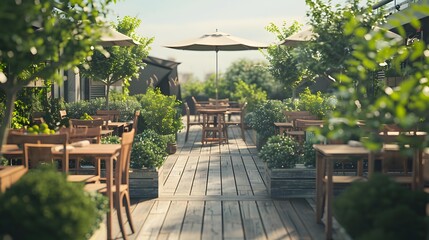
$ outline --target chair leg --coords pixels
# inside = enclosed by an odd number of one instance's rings
[[[133,233],[135,233],[134,227],[132,219],[132,217],[130,209],[130,198],[128,192],[126,192],[124,196],[126,201],[126,212],[128,220],[129,225],[132,232]]]
[[[122,235],[125,240],[127,239],[127,234],[126,234],[123,220],[122,216],[123,200],[122,196],[119,196],[116,202],[116,209],[117,213],[118,221]],[[115,193],[121,195],[123,194]]]
[[[191,126],[187,125],[185,138],[185,142],[187,142],[189,133],[189,127]]]

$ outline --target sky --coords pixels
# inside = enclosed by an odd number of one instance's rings
[[[151,46],[150,56],[172,60],[182,63],[178,66],[179,74],[191,73],[199,79],[204,80],[206,74],[215,73],[215,52],[179,50],[163,47],[166,45],[193,38],[199,37],[207,33],[218,31],[228,33],[235,36],[267,44],[276,43],[276,36],[264,29],[272,22],[279,26],[285,21],[290,24],[295,20],[303,24],[307,23],[306,13],[308,9],[303,0],[188,0],[118,0],[116,4],[110,7],[109,21],[116,21],[117,17],[121,18],[125,16],[137,17],[143,21],[136,33],[143,37],[154,37],[154,41]],[[256,50],[246,51],[219,52],[219,72],[224,73],[233,62],[243,58],[251,60],[265,60],[263,54]]]

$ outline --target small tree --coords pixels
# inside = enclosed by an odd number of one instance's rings
[[[126,47],[122,46],[114,46],[106,48],[107,53],[102,51],[95,51],[91,58],[86,61],[83,65],[83,74],[88,77],[96,81],[103,83],[106,87],[106,105],[109,109],[109,97],[110,87],[114,84],[122,80],[126,90],[129,85],[129,81],[134,77],[138,77],[140,69],[144,67],[143,58],[147,57],[149,50],[149,46],[152,42],[154,38],[146,38],[137,36],[135,32],[138,27],[140,26],[141,20],[133,17],[126,16],[121,20],[119,21],[116,27],[118,31],[131,37],[139,43],[138,45]]]
[[[62,77],[59,69],[69,69],[76,65],[91,52],[91,46],[94,46],[100,37],[99,25],[96,21],[105,14],[105,8],[107,4],[116,0],[104,0],[100,1],[90,0],[48,0],[46,1],[3,1],[0,7],[0,21],[3,25],[0,29],[0,88],[6,95],[6,111],[0,127],[0,147],[6,139],[5,130],[9,127],[17,92],[32,81],[37,79],[61,81]]]
[[[285,89],[289,96],[295,97],[295,92],[296,88],[302,80],[307,72],[306,69],[308,68],[304,65],[301,65],[299,60],[301,51],[302,51],[301,47],[295,47],[273,44],[267,50],[266,58],[270,64],[268,68],[272,76],[274,76],[275,80],[280,83],[284,86],[289,86]],[[276,35],[276,36],[279,41],[283,41],[289,36],[295,33],[300,30],[300,25],[298,22],[294,22],[291,26],[287,27],[287,23],[285,21],[281,27],[277,26],[273,23],[272,23],[266,27],[266,30]]]

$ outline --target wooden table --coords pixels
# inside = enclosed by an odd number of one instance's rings
[[[374,156],[364,147],[353,147],[346,144],[330,145],[321,145],[317,144],[313,146],[316,152],[316,222],[321,223],[324,205],[323,196],[323,181],[326,180],[326,185],[325,189],[326,195],[326,213],[327,215],[325,227],[326,239],[332,239],[332,212],[333,190],[333,179],[334,161],[336,160],[354,157],[358,157],[362,159],[367,158],[369,159]],[[360,177],[353,178],[349,176],[345,176],[351,181],[357,181]],[[374,161],[372,159],[368,161]]]
[[[74,148],[69,150],[69,157],[71,158],[92,157],[106,161],[106,176],[107,192],[107,196],[109,200],[109,209],[107,213],[107,235],[108,239],[112,239],[112,222],[113,202],[113,192],[111,191],[113,184],[113,163],[115,159],[119,154],[121,149],[121,144],[90,144],[88,145]],[[2,148],[2,152],[3,156],[19,158],[22,157],[23,152],[21,148],[16,145],[10,144],[5,144]],[[60,152],[57,153],[60,154]]]
[[[225,120],[225,115],[229,109],[225,108],[202,108],[198,111],[203,115],[202,130],[202,144],[209,142],[217,142],[221,143],[228,140],[226,129]],[[206,135],[211,132],[213,135],[211,138]],[[210,120],[213,119],[213,122]]]

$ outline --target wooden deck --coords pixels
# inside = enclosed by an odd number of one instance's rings
[[[179,134],[178,150],[176,154],[169,156],[164,165],[164,182],[160,184],[160,198],[148,200],[135,200],[132,207],[134,224],[136,228],[136,233],[129,235],[129,239],[262,239],[324,239],[324,226],[316,223],[315,218],[313,199],[299,199],[277,200],[271,199],[268,195],[263,176],[263,163],[257,156],[257,151],[251,136],[247,133],[246,143],[241,139],[239,128],[234,126],[229,128],[229,144],[220,145],[214,144],[201,147],[201,127],[193,126],[190,130],[188,143],[184,143],[185,130]],[[114,216],[114,234],[121,240],[119,228]],[[105,239],[102,233],[95,239]],[[101,229],[97,232],[104,233],[105,229]]]

